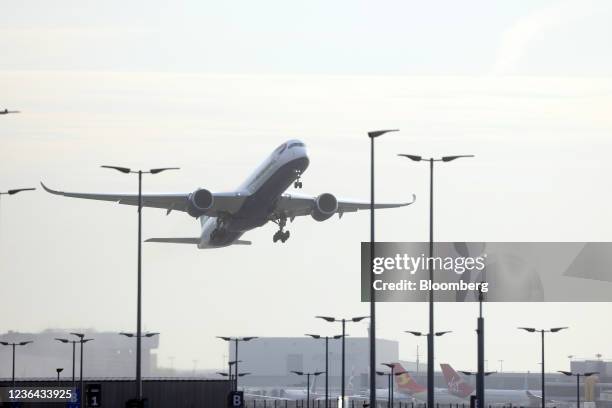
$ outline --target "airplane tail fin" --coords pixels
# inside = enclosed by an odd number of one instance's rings
[[[465,398],[472,394],[475,390],[473,386],[465,381],[449,364],[440,364],[441,368],[443,372],[444,377],[447,383],[449,393],[462,398]]]
[[[417,383],[404,368],[401,364],[397,363],[393,367],[396,374],[395,377],[395,381],[397,390],[404,393],[412,395],[412,394],[420,392],[424,392],[427,388]]]

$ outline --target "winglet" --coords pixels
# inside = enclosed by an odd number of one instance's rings
[[[55,190],[49,188],[41,181],[40,183],[43,189],[49,193],[57,195],[64,195],[63,192]]]

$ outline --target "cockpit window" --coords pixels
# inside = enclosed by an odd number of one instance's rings
[[[290,149],[294,147],[299,147],[297,146],[305,147],[305,144],[300,142],[294,142],[290,144],[289,143],[288,149]]]
[[[287,145],[288,144],[284,143],[278,147],[275,151],[275,152],[277,155],[282,153],[285,149],[286,147],[287,149]]]

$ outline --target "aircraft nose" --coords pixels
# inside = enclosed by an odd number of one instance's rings
[[[305,146],[300,146],[294,149],[294,158],[298,159],[303,158],[308,158],[307,150]]]
[[[302,163],[302,171],[306,169],[308,167],[309,163],[309,158],[307,153],[307,149],[304,147],[299,147],[294,153],[294,160],[296,160]]]

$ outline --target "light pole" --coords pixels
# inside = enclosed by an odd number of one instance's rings
[[[150,338],[159,335],[159,333],[157,332],[140,333],[140,335],[137,333],[121,332],[118,334],[129,338],[137,338],[137,343],[139,342],[141,338]],[[138,384],[138,377],[136,380]],[[142,378],[143,377],[141,377],[140,382]]]
[[[72,340],[61,338],[56,338],[54,339],[58,341],[67,344],[72,344],[72,379],[73,387],[75,384],[75,352],[76,344],[80,342],[79,340]]]
[[[259,338],[255,336],[245,337],[230,337],[216,336],[225,341],[230,342],[234,342],[235,348],[235,366],[234,368],[235,372],[235,376],[234,378],[235,382],[235,386],[234,390],[238,391],[238,363],[242,361],[238,359],[238,346],[239,342],[247,342]]]
[[[57,376],[57,381],[60,382],[60,374],[63,370],[63,368],[56,368]]]
[[[392,406],[391,403],[391,391],[392,375],[390,372],[376,371],[376,374],[380,376],[387,376],[388,384],[387,403],[387,407],[389,408]]]
[[[468,371],[459,371],[462,373],[469,376],[476,376],[477,388],[476,392],[477,406],[479,408],[485,408],[484,401],[485,401],[484,388],[484,377],[492,374],[496,372],[482,371],[480,365],[478,371],[474,372]],[[482,387],[482,391],[479,391],[479,387]],[[479,393],[482,392],[482,394]]]
[[[138,174],[138,236],[137,269],[137,327],[136,332],[137,336],[136,359],[136,397],[139,404],[141,404],[143,399],[142,390],[141,361],[141,323],[142,315],[141,311],[142,299],[142,247],[142,174],[157,174],[169,170],[178,170],[178,167],[157,168],[146,171],[140,170],[134,170],[124,167],[103,165],[102,168],[113,169],[125,174]]]
[[[12,386],[15,387],[15,360],[16,346],[25,346],[28,344],[33,343],[33,341],[14,342],[6,342],[2,341],[0,344],[6,346],[11,346],[12,348]]]
[[[307,389],[306,387],[307,393],[307,408],[310,408],[310,377],[313,376],[317,376],[323,373],[324,372],[317,372],[307,373],[299,371],[290,371],[293,373],[300,376],[306,376],[307,378]]]
[[[227,376],[229,381],[232,388],[233,391],[234,389],[234,381],[232,373],[232,366],[237,363],[241,362],[241,360],[238,360],[234,361],[228,361],[228,371]]]
[[[336,319],[335,317],[323,316],[316,316],[316,318],[320,318],[328,322],[342,322],[342,340],[341,373],[341,394],[342,408],[344,408],[345,396],[345,342],[346,332],[345,327],[347,322],[358,322],[370,316],[363,316],[355,317],[348,319],[343,318],[341,319]]]
[[[328,336],[323,336],[315,334],[306,334],[304,335],[309,336],[315,339],[325,339],[325,408],[329,408],[329,358],[328,347],[329,339],[339,339],[343,337],[342,335]]]
[[[375,276],[373,271],[373,267],[375,255],[375,165],[375,139],[387,133],[400,131],[397,129],[386,129],[367,132],[370,140],[370,185],[371,189],[370,212],[370,250],[369,287],[370,305],[369,358],[369,378],[370,400],[370,407],[375,407],[376,398],[375,394],[376,388],[376,380],[375,376],[376,366],[376,336],[375,332],[376,326],[376,309],[375,305],[376,301],[375,295],[374,284]],[[344,406],[344,398],[342,402]]]
[[[430,393],[430,389],[433,389],[435,384],[434,383],[433,360],[430,364],[429,358],[432,358],[433,355],[428,355],[428,362],[427,360],[428,370],[427,375],[428,377],[427,396],[433,400],[433,393]],[[430,333],[425,334],[421,332],[415,331],[405,331],[405,332],[413,335],[419,337],[426,337],[428,341],[428,344],[433,344],[433,337],[439,337],[445,334],[453,332],[452,331],[448,331],[434,332],[432,336]],[[429,377],[431,372],[431,378]],[[430,405],[427,405],[428,408]]]
[[[465,375],[470,376],[478,376],[479,372],[477,371],[468,371],[460,370],[459,372]],[[489,376],[489,375],[497,373],[496,371],[486,371],[482,374],[485,376]]]
[[[232,381],[233,376],[231,373],[231,364],[230,367],[230,372],[228,373],[222,372],[218,372],[216,373],[224,377],[228,377],[228,381],[230,381],[230,384],[233,384],[233,379]],[[237,374],[237,377],[241,377],[252,374],[248,372],[245,373],[241,373]]]
[[[394,379],[393,381],[395,374],[395,363],[384,363],[382,364],[386,366],[391,370],[390,373],[391,374],[389,382],[390,384],[390,392],[389,390],[390,398],[390,407],[393,407],[394,401]]]
[[[577,401],[577,408],[580,408],[580,378],[581,376],[588,377],[595,374],[598,374],[598,372],[586,372],[582,374],[578,373],[574,373],[570,371],[560,371],[558,372],[562,373],[567,376],[575,376],[577,381],[577,391],[576,389],[577,395],[576,393]]]
[[[418,155],[404,154],[399,154],[399,156],[405,157],[417,162],[424,161],[429,162],[430,176],[430,198],[429,221],[429,227],[430,231],[429,238],[429,258],[433,258],[433,244],[434,240],[433,227],[433,179],[434,162],[448,162],[459,158],[468,157],[475,157],[472,155],[466,155],[444,156],[438,159],[432,158],[424,158]],[[427,404],[428,408],[432,408],[435,406],[434,395],[434,360],[435,356],[434,349],[434,336],[428,336],[428,352],[427,365],[428,369],[427,376],[428,389],[427,394]],[[428,264],[430,285],[429,298],[429,333],[434,333],[434,292],[433,288],[434,274],[434,268]]]
[[[79,338],[80,348],[80,375],[79,398],[79,404],[80,408],[84,408],[83,399],[84,382],[83,373],[83,346],[85,343],[94,340],[90,338],[88,339],[85,338],[85,334],[81,333],[69,333]]]
[[[541,333],[541,384],[542,400],[541,407],[545,408],[546,399],[545,398],[545,333],[555,333],[567,328],[569,327],[560,327],[552,328],[548,330],[544,329],[540,329],[525,327],[519,327],[519,329],[524,330],[531,333],[537,332]]]

